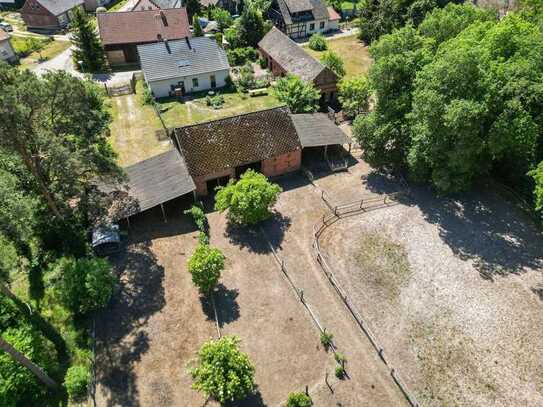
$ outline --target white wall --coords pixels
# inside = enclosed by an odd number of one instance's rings
[[[316,20],[312,21],[308,21],[306,24],[306,35],[309,36],[316,33],[325,33],[329,31],[337,30],[339,27],[339,21],[337,20],[332,21],[326,20]],[[292,38],[297,38],[299,37],[295,34],[290,36]],[[324,22],[324,27],[320,29],[321,22]],[[311,24],[314,24],[314,29],[310,30]]]
[[[211,87],[210,75],[215,75],[216,81],[216,87],[219,88],[224,87],[226,83],[225,81],[229,74],[229,70],[224,70],[192,76],[181,77],[167,80],[155,81],[150,82],[145,79],[156,98],[168,97],[171,90],[171,85],[177,87],[179,82],[183,81],[185,85],[185,89],[186,93],[209,90]],[[198,78],[198,88],[192,86],[192,78]]]
[[[8,40],[0,41],[0,60],[5,61],[12,61],[16,58],[12,47],[9,38]]]

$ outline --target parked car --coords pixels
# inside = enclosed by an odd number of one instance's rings
[[[109,224],[100,226],[94,229],[92,233],[92,241],[91,243],[96,255],[101,256],[105,256],[116,253],[120,250],[121,239],[119,229],[119,225],[115,224]]]
[[[12,32],[13,30],[13,29],[12,25],[6,22],[0,22],[0,28],[7,32]]]

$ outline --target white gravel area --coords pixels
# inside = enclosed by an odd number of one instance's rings
[[[437,198],[428,190],[415,190],[412,197],[402,204],[343,219],[326,230],[321,238],[321,245],[337,275],[359,310],[370,321],[388,356],[424,406],[543,406],[543,296],[541,292],[543,281],[543,237],[525,215],[501,197],[489,191],[469,194],[458,198]],[[371,270],[362,270],[356,260],[362,236],[368,233],[378,233],[392,242],[403,245],[408,257],[410,270],[409,277],[392,296],[389,284],[380,284],[378,279],[367,278]]]

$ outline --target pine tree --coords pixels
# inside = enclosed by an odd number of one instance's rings
[[[106,65],[105,53],[94,27],[92,21],[88,18],[87,14],[77,9],[72,20],[72,44],[74,45],[73,56],[75,66],[80,70],[84,72],[98,72],[103,70]]]

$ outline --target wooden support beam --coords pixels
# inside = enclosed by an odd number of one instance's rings
[[[167,220],[165,212],[163,203],[160,204],[160,205],[162,212],[163,218],[165,223],[167,223]]]

